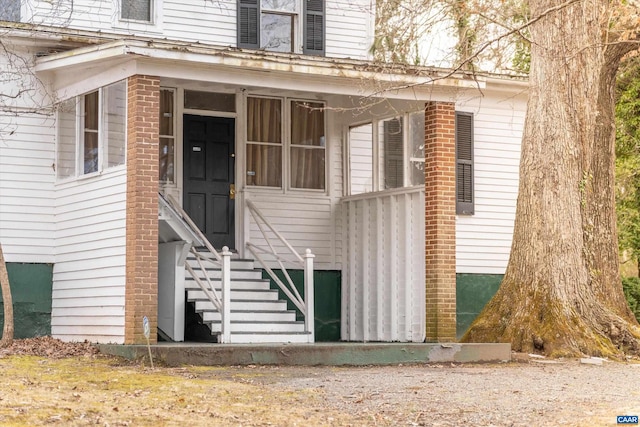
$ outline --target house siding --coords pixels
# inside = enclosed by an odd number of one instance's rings
[[[474,169],[475,214],[467,216],[458,214],[456,222],[456,273],[504,274],[510,252],[517,195],[520,146],[526,107],[526,97],[487,92],[482,99],[458,102],[456,110],[474,113]]]
[[[67,341],[75,341],[87,339],[98,342],[124,343],[125,257],[126,170],[121,166],[106,171],[100,175],[58,184],[56,188],[57,199],[55,209],[57,227],[55,235],[56,249],[56,263],[53,270],[51,332],[54,337]]]
[[[55,144],[51,130],[55,123],[51,116],[24,113],[18,116],[8,115],[1,115],[0,120],[3,125],[0,138],[0,241],[3,246],[3,251],[7,262],[29,263],[54,263],[54,236],[52,232],[54,224],[53,208],[54,204],[53,185],[55,173],[54,156]]]
[[[60,26],[77,29],[110,32],[125,34],[150,34],[156,37],[234,47],[237,46],[236,19],[237,0],[222,0],[214,2],[198,1],[181,2],[156,0],[157,22],[153,24],[122,21],[118,19],[117,0],[108,0],[85,2],[75,2],[72,8],[57,3],[35,0],[25,10],[30,14],[25,14],[23,22]],[[371,2],[367,0],[336,0],[326,2],[326,56],[344,58],[364,59],[370,56],[368,52],[372,42],[373,26],[373,15]],[[298,25],[303,25],[303,19],[298,19]]]

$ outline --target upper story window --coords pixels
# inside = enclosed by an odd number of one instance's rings
[[[108,168],[124,164],[126,147],[126,82],[122,81],[62,102],[58,107],[56,168],[58,178],[65,178],[95,173]]]
[[[21,0],[0,0],[0,21],[5,21],[20,22]]]
[[[153,4],[153,0],[121,0],[120,15],[120,20],[126,20],[144,22],[152,22],[153,20],[152,10]]]
[[[238,46],[244,48],[263,49],[268,51],[287,52],[302,52],[313,55],[324,55],[324,0],[238,0]]]

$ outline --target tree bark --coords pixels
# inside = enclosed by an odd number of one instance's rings
[[[584,0],[545,16],[531,26],[531,61],[529,98],[522,143],[519,190],[511,255],[501,287],[462,339],[468,342],[511,342],[513,350],[528,352],[538,351],[552,356],[609,355],[640,351],[640,329],[625,300],[620,279],[615,212],[614,185],[615,162],[614,89],[616,72],[624,49],[606,45],[602,40],[604,18],[608,16],[608,2],[601,0]],[[552,0],[531,0],[529,5],[533,17],[556,5]]]
[[[2,246],[0,242],[0,284],[2,295],[4,310],[4,324],[2,338],[0,341],[0,348],[8,347],[12,344],[14,335],[13,305],[8,274],[5,261],[3,255]]]

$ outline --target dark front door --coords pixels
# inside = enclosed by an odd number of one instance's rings
[[[184,115],[184,209],[217,250],[227,245],[232,250],[235,246],[234,217],[235,210],[234,201],[235,192],[234,183],[235,156],[234,152],[235,138],[235,124],[233,118],[226,118]]]

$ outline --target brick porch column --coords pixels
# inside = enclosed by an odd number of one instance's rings
[[[427,102],[425,110],[425,255],[426,285],[426,342],[450,342],[456,340],[456,291],[455,226],[456,212],[455,199],[455,107],[454,103],[438,102]]]
[[[146,342],[143,332],[142,321],[144,315],[148,317],[151,330],[150,341],[156,343],[158,292],[158,184],[159,116],[159,77],[135,75],[128,78],[127,113],[127,184],[126,213],[126,276],[125,299],[125,343],[130,344]]]

